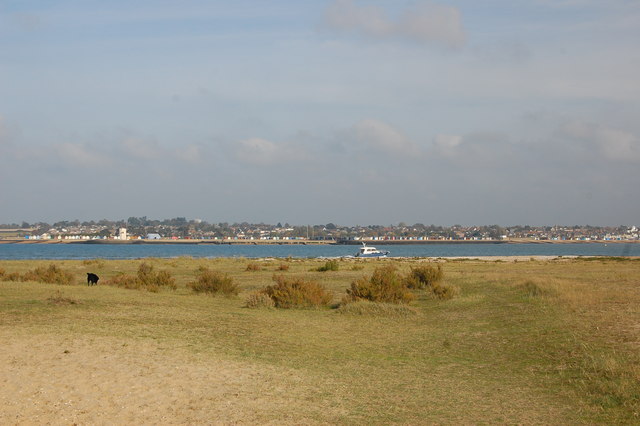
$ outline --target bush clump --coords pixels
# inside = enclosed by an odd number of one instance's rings
[[[320,272],[333,271],[338,271],[339,269],[339,264],[337,260],[328,260],[324,265],[317,268],[316,270]]]
[[[47,267],[39,267],[23,274],[20,278],[23,281],[33,281],[66,285],[70,285],[74,283],[74,278],[73,274],[64,270],[55,264],[51,264]]]
[[[152,292],[158,292],[161,287],[166,287],[176,291],[177,287],[174,277],[166,270],[155,272],[153,266],[145,262],[144,262],[139,265],[136,276],[124,274],[117,275],[109,280],[105,284],[130,289],[143,289]]]
[[[458,292],[457,288],[441,283],[444,277],[444,273],[441,265],[434,266],[430,265],[423,265],[412,269],[405,279],[407,287],[413,289],[425,289],[430,296],[442,300],[448,300],[453,298]]]
[[[449,300],[456,296],[459,292],[458,288],[450,285],[440,284],[436,283],[436,284],[429,288],[431,295],[436,298],[442,300]]]
[[[21,277],[20,273],[16,272],[9,272],[11,273],[6,273],[0,276],[0,280],[5,281],[10,281],[14,282],[23,281],[22,277]]]
[[[290,265],[283,263],[284,264],[280,264],[277,269],[279,271],[288,271],[290,267]]]
[[[261,292],[265,294],[272,299],[276,307],[281,308],[310,307],[315,307],[326,306],[331,302],[333,297],[323,286],[316,282],[299,277],[288,278],[281,275],[274,275],[273,280],[275,284],[264,288]]]
[[[375,269],[373,275],[369,278],[363,277],[351,283],[351,288],[347,290],[347,295],[346,300],[351,301],[368,300],[373,302],[396,303],[408,303],[414,299],[414,296],[405,285],[405,281],[402,277],[398,275],[395,267],[391,265],[387,265]]]
[[[238,286],[234,283],[233,278],[218,271],[211,270],[207,268],[200,268],[196,281],[187,284],[187,286],[197,293],[207,293],[213,295],[219,293],[226,295],[237,295],[239,291]]]
[[[432,287],[441,281],[444,275],[441,265],[434,266],[430,265],[423,265],[413,268],[412,268],[406,279],[407,287],[413,289],[422,289]]]
[[[275,304],[273,300],[270,296],[261,291],[257,291],[250,294],[247,298],[245,304],[246,308],[274,308]]]
[[[254,263],[249,263],[246,268],[246,271],[260,271],[262,270],[262,266],[260,264]]]

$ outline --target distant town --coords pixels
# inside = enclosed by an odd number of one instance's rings
[[[636,226],[601,227],[584,225],[566,226],[532,226],[524,225],[503,227],[498,225],[482,226],[443,226],[400,223],[396,225],[343,226],[332,223],[309,225],[272,224],[230,223],[209,223],[203,220],[180,217],[162,220],[155,220],[144,217],[131,217],[126,220],[113,221],[104,219],[99,221],[62,221],[51,224],[42,222],[15,224],[0,224],[0,240],[66,241],[83,240],[114,240],[184,241],[189,240],[206,240],[210,242],[288,242],[305,241],[346,243],[361,241],[386,241],[400,243],[463,241],[519,241],[523,240],[540,241],[639,241],[640,232]]]

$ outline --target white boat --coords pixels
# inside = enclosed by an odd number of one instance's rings
[[[359,251],[355,256],[358,257],[372,257],[376,258],[385,257],[389,254],[389,251],[384,251],[384,252],[379,250],[374,247],[368,246],[363,242],[361,247]]]

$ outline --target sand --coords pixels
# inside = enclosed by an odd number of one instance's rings
[[[193,356],[173,349],[163,348],[152,342],[140,342],[128,343],[108,338],[87,341],[47,336],[23,337],[12,335],[0,330],[3,360],[0,364],[0,424],[214,424],[287,423],[295,417],[297,423],[316,423],[313,418],[314,411],[319,410],[323,401],[315,395],[313,383],[299,377],[295,371],[234,361]],[[294,387],[305,405],[300,407],[288,392]]]

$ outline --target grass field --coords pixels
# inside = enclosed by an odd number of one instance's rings
[[[407,310],[378,304],[374,310],[337,308],[351,282],[383,264],[394,263],[402,273],[426,260],[342,260],[337,271],[319,272],[323,260],[270,260],[177,258],[122,261],[0,261],[0,271],[6,277],[54,264],[76,277],[74,285],[61,285],[30,281],[0,281],[0,334],[4,359],[0,371],[0,424],[52,423],[57,424],[88,423],[379,423],[547,423],[640,423],[640,261],[631,259],[586,259],[518,262],[442,261],[446,283],[459,290],[452,300],[438,300],[419,290]],[[317,280],[334,294],[331,307],[315,309],[246,309],[247,295],[272,283],[273,274]],[[142,291],[103,285],[119,273],[135,274],[142,261],[172,274],[178,290]],[[187,288],[202,266],[230,275],[241,291],[230,297],[195,294]],[[98,273],[100,285],[86,287],[86,272]]]

